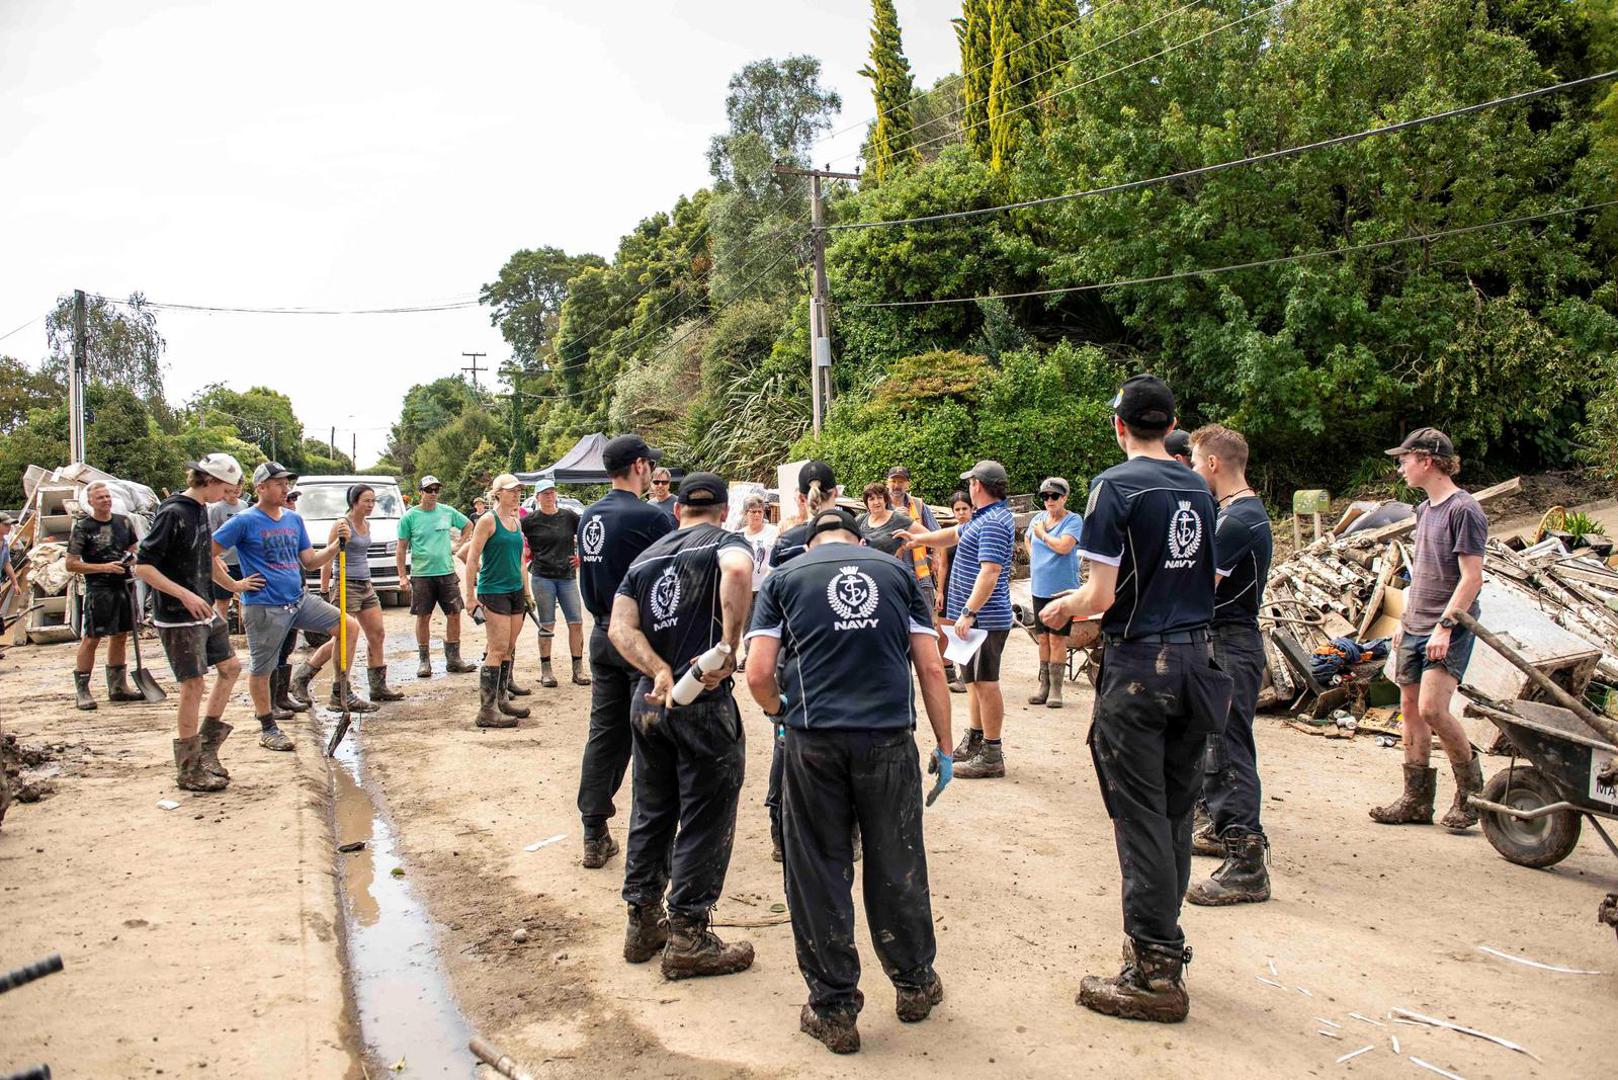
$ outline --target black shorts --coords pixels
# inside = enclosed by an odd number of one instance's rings
[[[488,615],[522,616],[526,610],[526,593],[521,589],[509,592],[497,593],[477,593],[478,599]]]
[[[229,600],[235,598],[236,594],[230,590],[226,589],[210,579],[211,594],[214,601]],[[226,564],[226,569],[229,576],[234,580],[240,581],[244,576],[239,565]]]
[[[1010,630],[992,630],[987,632],[988,636],[970,662],[959,667],[961,682],[966,683],[978,682],[997,683],[1000,678],[1001,659]]]
[[[1045,624],[1039,617],[1042,610],[1056,598],[1034,596],[1033,601],[1034,627],[1036,635],[1047,635],[1064,636],[1068,634],[1072,626],[1073,620],[1069,619],[1059,628],[1052,628]]]
[[[417,616],[430,615],[436,605],[446,615],[459,614],[464,608],[458,575],[452,573],[432,576],[411,576],[410,614]]]
[[[91,585],[84,594],[81,606],[80,633],[81,637],[103,638],[127,633],[133,630],[133,611],[127,587],[121,584],[111,587]]]
[[[170,627],[158,626],[158,633],[174,677],[180,682],[201,677],[211,668],[235,655],[225,622],[216,615],[209,624]]]

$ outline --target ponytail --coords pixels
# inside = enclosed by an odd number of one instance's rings
[[[821,481],[817,479],[810,482],[810,489],[806,497],[806,504],[811,516],[817,513],[826,506],[835,502],[836,494],[835,487],[829,492],[823,490]]]

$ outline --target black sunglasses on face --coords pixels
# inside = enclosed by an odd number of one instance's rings
[[[431,494],[436,494],[441,492],[442,488],[436,486],[423,489],[424,493]]]
[[[666,486],[671,482],[669,480],[652,480],[653,485]]]
[[[1042,499],[1046,501],[1059,500],[1065,497],[1062,494],[1053,492],[1042,493]]]

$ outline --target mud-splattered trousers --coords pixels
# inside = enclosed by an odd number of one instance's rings
[[[923,809],[919,754],[910,729],[808,731],[789,727],[784,744],[783,818],[785,887],[800,970],[810,991],[809,1004],[822,1013],[856,1010],[854,995],[862,971],[854,937],[852,831],[857,821],[863,838],[863,879],[866,920],[878,958],[895,987],[920,988],[931,985],[936,951],[922,825]]]
[[[1204,776],[1203,794],[1216,831],[1221,835],[1232,829],[1261,834],[1261,790],[1256,761],[1256,744],[1253,733],[1255,710],[1267,659],[1256,624],[1217,624],[1211,628],[1214,661],[1233,681],[1232,705],[1221,735],[1213,741],[1216,748],[1211,772]]]
[[[627,844],[623,898],[632,905],[652,905],[665,899],[669,913],[703,920],[721,895],[733,847],[736,813],[745,770],[745,739],[738,709],[729,689],[692,705],[665,710],[644,702],[652,681],[642,678],[634,689],[635,715],[631,725],[634,757],[633,800]]]
[[[1174,635],[1176,642],[1107,639],[1089,739],[1106,808],[1113,821],[1121,871],[1125,933],[1134,941],[1179,950],[1185,943],[1178,921],[1182,899],[1189,882],[1192,810],[1201,785],[1206,736],[1217,731],[1230,705],[1231,681],[1211,664],[1211,650],[1204,633]]]
[[[782,836],[782,780],[784,768],[784,726],[772,721],[772,757],[765,800],[764,801],[768,813],[772,839],[779,842]]]
[[[598,836],[606,832],[606,823],[615,813],[614,797],[622,784],[632,753],[631,723],[633,690],[641,675],[610,642],[606,623],[598,621],[592,629],[588,645],[592,683],[589,729],[582,762],[577,803],[586,837]]]

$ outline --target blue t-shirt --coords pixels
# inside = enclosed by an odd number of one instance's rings
[[[243,575],[261,574],[266,584],[262,589],[240,593],[240,600],[247,605],[290,605],[298,602],[304,591],[303,569],[299,554],[312,547],[304,521],[297,512],[283,508],[279,520],[272,519],[261,507],[255,506],[230,519],[213,533],[213,541],[223,547],[235,547]]]
[[[1049,524],[1048,515],[1043,515],[1035,520],[1043,523],[1047,534],[1054,537],[1072,536],[1076,546],[1065,555],[1057,555],[1048,544],[1033,533],[1031,521],[1029,533],[1031,556],[1031,587],[1033,595],[1044,598],[1050,598],[1065,590],[1077,589],[1079,585],[1078,542],[1082,537],[1083,518],[1078,514],[1069,510],[1054,527]]]
[[[952,560],[946,614],[949,619],[956,619],[972,595],[981,563],[994,563],[1000,566],[998,579],[991,594],[974,621],[975,628],[986,630],[1009,630],[1013,624],[1009,588],[1015,542],[1015,521],[1006,501],[1001,500],[975,510],[972,517],[958,528],[959,541]]]

